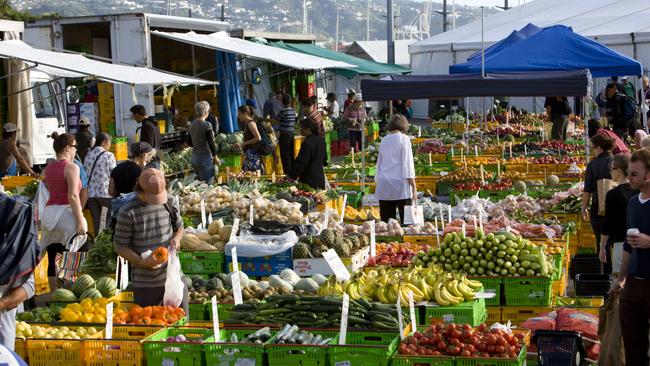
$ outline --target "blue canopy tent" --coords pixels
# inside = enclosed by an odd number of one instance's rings
[[[631,75],[638,76],[642,75],[642,67],[639,62],[626,56],[595,41],[574,33],[570,27],[555,25],[546,28],[524,39],[513,43],[497,52],[493,52],[485,57],[485,72],[494,73],[549,71],[589,69],[593,77],[602,77]],[[465,63],[450,66],[449,70],[450,74],[469,73],[480,73],[482,69],[482,61],[480,56]]]
[[[221,52],[216,52],[217,69],[216,72],[219,83],[218,88],[218,100],[220,115],[220,132],[231,133],[239,130],[237,119],[237,108],[244,103],[239,88],[239,80],[236,57],[233,53]]]
[[[485,49],[485,57],[495,54],[505,49],[511,45],[515,43],[525,39],[537,33],[543,29],[531,23],[530,23],[519,31],[515,30],[509,36],[493,44]],[[469,56],[468,61],[481,60],[481,52],[479,51]]]

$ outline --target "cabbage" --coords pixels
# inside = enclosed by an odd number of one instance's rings
[[[226,142],[227,142],[227,135],[222,133],[220,133],[216,135],[214,139],[215,141],[215,143],[220,144]]]

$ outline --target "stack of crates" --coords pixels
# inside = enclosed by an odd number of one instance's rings
[[[113,84],[111,83],[101,82],[97,84],[98,95],[99,123],[100,131],[109,133],[112,137],[116,135],[115,114],[115,104]]]
[[[123,161],[128,160],[128,137],[115,137],[112,142],[110,151],[114,154],[117,161]]]

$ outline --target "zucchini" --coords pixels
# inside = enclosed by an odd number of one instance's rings
[[[286,324],[278,334],[277,337],[278,341],[279,340],[283,339],[285,334],[286,334],[291,327],[291,325],[290,324]]]

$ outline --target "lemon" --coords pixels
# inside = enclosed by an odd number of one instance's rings
[[[93,320],[94,323],[105,323],[106,321],[106,320],[105,316],[99,314],[95,314],[97,315],[94,315]]]
[[[93,321],[94,315],[91,313],[84,313],[81,317],[80,321],[86,323],[92,323]]]

